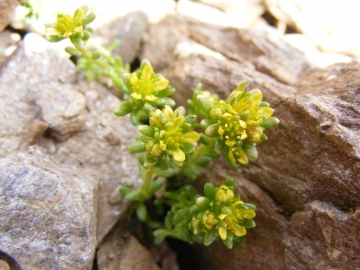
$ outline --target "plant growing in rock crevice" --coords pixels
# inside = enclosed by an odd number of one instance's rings
[[[167,235],[191,243],[202,243],[207,246],[220,239],[229,249],[244,242],[247,229],[255,227],[254,220],[256,207],[241,200],[240,196],[235,194],[235,181],[229,177],[219,188],[210,183],[205,184],[203,197],[191,186],[176,186],[177,180],[185,178],[195,180],[212,160],[224,155],[231,168],[236,169],[239,164],[248,164],[248,157],[256,159],[258,155],[256,145],[267,138],[264,131],[279,124],[279,120],[271,115],[274,111],[267,102],[262,102],[262,92],[257,89],[245,91],[246,81],[242,81],[226,100],[221,100],[216,95],[202,89],[200,84],[195,88],[192,99],[188,101],[189,113],[182,107],[171,109],[177,104],[169,97],[176,91],[162,75],[156,74],[148,60],[143,60],[138,70],[130,74],[128,66],[124,65],[120,57],[111,55],[114,46],[109,50],[89,49],[87,43],[92,31],[86,27],[96,16],[92,14],[86,15],[88,8],[84,7],[76,10],[73,16],[59,14],[55,24],[48,25],[49,41],[58,41],[68,37],[74,46],[64,48],[69,54],[79,56],[78,67],[83,70],[89,79],[103,75],[109,77],[117,88],[125,94],[124,99],[115,109],[115,114],[120,117],[129,114],[133,124],[138,126],[139,134],[129,146],[130,151],[138,154],[139,168],[143,183],[141,189],[133,189],[129,187],[123,187],[119,190],[126,200],[134,202],[138,219],[150,225],[154,230],[155,243],[160,243]],[[159,215],[168,209],[163,222],[159,222],[146,207],[151,200]],[[166,190],[161,196],[152,201],[155,193],[166,183]],[[202,122],[197,121],[199,116],[203,118]]]

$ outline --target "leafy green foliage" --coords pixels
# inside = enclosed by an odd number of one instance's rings
[[[113,56],[112,51],[118,45],[117,41],[107,49],[86,46],[93,30],[84,27],[95,18],[94,14],[87,14],[89,8],[85,6],[76,10],[73,16],[62,14],[57,15],[57,22],[48,26],[49,41],[58,41],[69,37],[74,47],[64,48],[70,55],[79,57],[78,68],[85,71],[85,76],[89,79],[98,79],[102,76],[107,76],[119,90],[125,93],[124,98],[115,109],[114,114],[120,117],[129,115],[133,124],[138,126],[139,136],[127,147],[131,152],[138,153],[139,169],[143,184],[139,190],[124,186],[119,189],[126,200],[134,203],[135,214],[139,220],[148,224],[152,227],[156,226],[154,233],[155,243],[161,243],[168,235],[190,243],[202,243],[207,246],[218,240],[230,249],[244,242],[247,230],[256,226],[254,220],[256,207],[241,200],[240,196],[235,194],[235,181],[231,177],[218,187],[209,182],[204,185],[204,195],[200,195],[195,188],[189,185],[182,185],[182,178],[195,180],[202,174],[203,170],[212,160],[224,155],[231,168],[237,169],[237,163],[248,164],[248,157],[256,159],[258,155],[256,144],[267,139],[264,131],[277,125],[280,121],[272,115],[274,111],[267,102],[262,101],[262,92],[258,89],[245,91],[246,81],[242,81],[226,100],[222,100],[216,95],[204,89],[199,83],[194,90],[192,99],[188,100],[189,114],[182,106],[174,110],[175,102],[170,97],[176,91],[162,75],[155,73],[149,61],[145,59],[141,63],[140,68],[133,73],[129,73],[129,66],[124,64],[119,56]],[[161,225],[153,219],[155,214],[148,210],[155,208],[161,215],[165,209],[169,209]],[[151,201],[154,203],[152,208],[147,207]],[[160,189],[164,189],[161,194],[157,194]],[[152,201],[156,193],[158,198]],[[199,128],[205,132],[198,132]]]

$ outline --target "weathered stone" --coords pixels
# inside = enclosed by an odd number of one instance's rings
[[[101,42],[104,47],[108,47],[116,40],[120,40],[120,45],[115,49],[114,54],[121,56],[124,63],[132,63],[135,59],[138,56],[142,39],[147,27],[147,17],[145,13],[139,12],[133,12],[123,17],[119,17],[115,19],[107,24],[103,25],[98,29],[94,32],[93,39],[101,39]]]
[[[262,1],[256,0],[200,0],[196,1],[182,0],[183,1],[178,1],[177,10],[180,13],[187,16],[193,17],[208,24],[221,26],[241,28],[246,28],[255,24],[259,20],[260,16],[264,13],[265,9]]]
[[[345,5],[343,2],[335,1],[330,2],[325,0],[316,1],[316,3],[309,0],[305,1],[289,0],[291,1],[271,0],[265,0],[264,3],[268,11],[278,20],[287,24],[308,36],[316,45],[324,51],[342,53],[358,57],[360,56],[360,36],[352,33],[356,33],[356,26],[359,25],[360,21],[357,11],[360,9],[360,3],[356,0],[348,0]]]
[[[6,30],[1,32],[0,33],[0,67],[4,61],[16,50],[18,41],[21,39],[20,35],[15,33],[10,33],[12,32]]]
[[[293,85],[298,83],[299,77],[310,72],[315,66],[308,61],[303,53],[288,44],[283,36],[277,33],[275,29],[268,27],[245,29],[224,28],[211,26],[189,19],[179,16],[169,16],[158,24],[150,27],[149,33],[142,57],[148,58],[158,71],[161,71],[168,66],[176,67],[174,62],[179,56],[184,57],[185,53],[179,54],[179,47],[183,42],[190,43],[189,39],[202,45],[229,59],[255,67],[259,71],[269,75],[284,83]],[[166,42],[163,41],[163,35],[168,37]],[[166,59],[162,55],[167,55]],[[216,78],[216,75],[211,75]]]
[[[36,143],[54,157],[57,161],[71,165],[75,168],[82,168],[99,182],[100,188],[98,217],[97,236],[98,242],[107,234],[127,207],[127,203],[122,202],[118,189],[120,185],[127,185],[136,187],[140,186],[140,179],[137,169],[137,158],[127,150],[127,145],[135,138],[136,128],[131,125],[128,117],[118,118],[113,113],[113,108],[120,102],[108,91],[95,82],[86,82],[76,83],[76,68],[69,60],[58,57],[47,42],[38,38],[37,39],[25,39],[25,42],[2,69],[0,79],[1,141],[0,156],[5,156],[15,151],[26,149],[28,145]],[[46,138],[39,138],[47,126],[49,126]],[[31,43],[35,40],[37,46]]]
[[[0,31],[1,31],[10,23],[11,17],[17,5],[19,5],[19,1],[17,0],[0,0]]]
[[[25,153],[12,154],[0,160],[0,205],[0,245],[1,249],[11,256],[25,269],[90,269],[95,253],[96,243],[96,217],[98,189],[92,178],[85,178],[82,174],[70,169],[66,166],[58,164],[35,148],[31,148],[29,154]]]
[[[97,254],[97,262],[99,270],[105,270],[128,269],[141,270],[146,269],[153,270],[160,269],[144,246],[142,246],[136,238],[130,233],[122,228],[119,226],[111,232],[104,240],[104,241],[99,247]]]
[[[360,144],[359,140],[360,106],[360,72],[359,63],[342,64],[329,67],[324,70],[316,70],[304,60],[300,60],[304,65],[293,68],[289,62],[292,57],[284,61],[275,59],[285,59],[285,55],[300,55],[288,45],[273,46],[271,32],[264,31],[265,36],[260,39],[255,34],[242,30],[242,39],[232,42],[236,30],[230,29],[216,31],[203,25],[167,18],[165,22],[151,28],[149,42],[144,49],[144,53],[177,90],[176,99],[184,104],[186,99],[190,97],[192,89],[198,82],[203,82],[204,88],[216,92],[224,99],[243,79],[248,80],[248,89],[258,88],[263,91],[264,100],[270,102],[275,109],[275,116],[281,120],[280,125],[266,132],[270,139],[258,145],[259,159],[232,172],[224,160],[214,161],[202,180],[219,184],[229,177],[234,177],[242,198],[258,206],[256,221],[258,226],[250,231],[246,243],[239,248],[229,251],[220,243],[215,245],[216,252],[210,253],[204,248],[199,248],[206,269],[263,269],[307,269],[360,267],[360,262],[357,256],[359,245],[354,239],[358,239],[359,201],[360,186],[357,180],[360,175]],[[259,59],[266,59],[274,70],[258,68]],[[290,75],[288,83],[294,86],[285,85],[280,71],[287,68]],[[162,37],[165,33],[170,35],[168,43],[161,43],[158,34]],[[169,63],[159,56],[169,53]],[[282,48],[278,52],[269,52],[272,47]],[[348,234],[341,229],[348,226]],[[283,44],[279,39],[275,43]]]

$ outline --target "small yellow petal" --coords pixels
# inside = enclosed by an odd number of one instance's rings
[[[178,148],[174,148],[176,149],[172,149],[173,154],[172,155],[175,160],[179,162],[183,162],[185,160],[185,156],[184,152],[180,149]]]
[[[173,121],[174,125],[178,127],[179,127],[184,123],[185,119],[183,116],[179,116],[181,117],[176,117]]]
[[[153,102],[157,101],[158,98],[153,95],[147,95],[146,94],[145,99],[151,102]]]
[[[154,75],[152,66],[148,65],[147,65],[142,69],[141,78],[151,79]]]
[[[131,96],[134,100],[138,100],[142,99],[142,95],[138,93],[135,92],[131,94]]]
[[[221,220],[222,220],[227,216],[225,214],[221,214],[217,217]]]
[[[227,139],[225,142],[225,144],[229,146],[230,147],[234,146],[236,143],[236,141],[235,140]]]
[[[245,129],[247,127],[246,122],[242,121],[244,120],[239,120],[239,123],[241,127]]]
[[[161,148],[164,152],[166,150],[167,146],[162,139],[161,141],[160,139],[160,145],[159,143],[160,146],[160,150]]]
[[[134,74],[133,72],[130,76],[130,82],[134,87],[138,81],[137,75],[135,71]]]
[[[160,147],[160,145],[158,144],[154,144],[150,152],[151,155],[154,156],[160,156],[163,151]]]
[[[172,121],[173,117],[173,111],[171,107],[167,105],[166,104],[163,110],[163,114],[164,112],[167,122],[168,122]]]
[[[233,233],[237,236],[241,236],[246,235],[246,229],[244,227],[240,226],[239,226],[235,228],[233,228],[231,229]]]
[[[233,115],[228,113],[224,113],[222,116],[222,118],[227,119],[225,120],[230,121],[235,117]]]
[[[155,82],[155,90],[163,90],[169,85],[169,81],[167,79],[164,78],[160,79],[161,80]]]
[[[230,104],[227,104],[227,111],[231,113],[232,114],[236,114],[236,113]]]
[[[199,140],[200,139],[200,135],[196,132],[194,131],[193,131],[183,134],[182,139],[182,143],[188,143],[190,144],[195,142]]]
[[[219,126],[218,132],[221,137],[223,135],[225,131],[222,126]]]
[[[227,237],[227,229],[221,226],[219,228],[219,234],[222,240],[225,240]]]

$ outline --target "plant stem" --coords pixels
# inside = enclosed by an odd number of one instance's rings
[[[141,190],[145,193],[143,194],[147,194],[149,187],[150,184],[154,174],[154,167],[152,166],[148,166],[147,169],[147,171],[143,180],[143,184]]]

